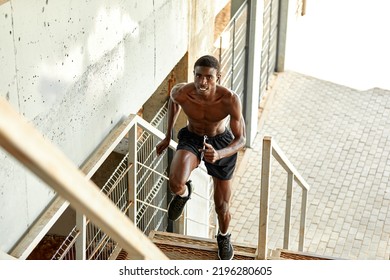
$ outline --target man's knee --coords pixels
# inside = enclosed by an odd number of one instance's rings
[[[185,190],[185,185],[186,181],[181,178],[179,178],[176,176],[172,174],[171,174],[169,178],[169,183],[171,191],[176,194],[182,194]]]

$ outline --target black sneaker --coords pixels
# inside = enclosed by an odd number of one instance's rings
[[[217,235],[218,251],[218,256],[220,260],[232,260],[234,255],[234,250],[232,245],[230,242],[230,240],[231,234],[227,234],[226,236],[223,236],[220,234]]]
[[[168,210],[168,218],[173,221],[177,220],[181,215],[183,211],[185,205],[188,200],[190,199],[192,191],[192,186],[191,181],[187,181],[186,184],[188,188],[188,196],[186,197],[182,197],[178,195],[175,195],[171,202],[169,203]]]

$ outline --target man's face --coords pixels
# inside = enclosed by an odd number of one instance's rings
[[[194,80],[195,86],[198,92],[201,93],[205,93],[215,89],[219,76],[216,69],[211,67],[197,66],[196,66],[194,70]]]

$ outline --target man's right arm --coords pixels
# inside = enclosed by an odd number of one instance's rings
[[[179,104],[175,102],[175,97],[177,93],[177,91],[185,84],[176,84],[172,89],[170,95],[168,106],[168,112],[167,129],[165,139],[162,140],[156,147],[157,156],[158,155],[160,155],[169,145],[170,139],[171,141],[172,131],[177,119],[180,112],[181,108]]]
[[[169,99],[168,108],[168,115],[166,137],[167,138],[171,139],[172,131],[177,119],[180,112],[181,108],[179,104],[175,103],[171,95]]]

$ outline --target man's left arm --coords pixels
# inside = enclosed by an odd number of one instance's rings
[[[229,152],[221,157],[227,157],[232,155],[236,153],[244,147],[246,142],[246,132],[245,123],[244,119],[242,115],[242,109],[241,102],[238,96],[235,93],[233,103],[231,107],[232,111],[230,115],[230,128],[234,137],[233,141],[225,148]]]
[[[240,99],[235,93],[232,99],[232,103],[229,108],[231,109],[230,116],[230,128],[234,137],[233,141],[226,147],[220,150],[216,151],[218,154],[216,161],[222,158],[228,157],[236,153],[245,146],[246,140],[246,132],[245,123],[244,119],[242,115],[242,109]]]

